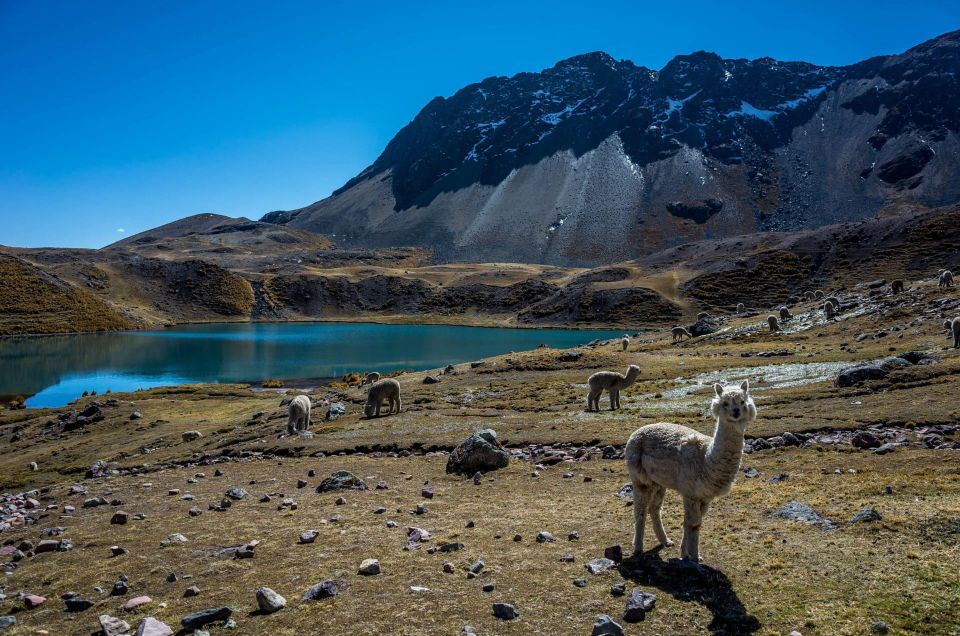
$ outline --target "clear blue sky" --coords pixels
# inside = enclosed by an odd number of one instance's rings
[[[800,3],[715,1],[537,2],[345,2],[149,1],[0,0],[0,245],[99,247],[125,236],[196,212],[213,212],[257,218],[267,210],[296,208],[322,198],[374,160],[387,142],[428,100],[489,76],[539,70],[572,55],[597,49],[657,69],[674,55],[704,48],[728,57],[799,59],[821,64],[846,64],[874,55],[899,52],[926,39],[960,27],[960,1],[867,2],[809,1]]]

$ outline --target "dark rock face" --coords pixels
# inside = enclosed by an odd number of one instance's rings
[[[509,462],[509,453],[502,447],[497,438],[496,432],[491,429],[486,429],[474,433],[450,453],[445,472],[467,475],[472,475],[478,472],[486,472],[505,467]]]
[[[219,608],[203,610],[189,614],[181,620],[181,624],[184,630],[190,631],[191,630],[199,629],[208,624],[215,622],[227,621],[232,616],[232,610],[228,606]]]
[[[658,72],[597,52],[569,58],[542,72],[490,78],[429,102],[390,142],[376,161],[328,198],[300,210],[271,212],[263,221],[333,234],[343,246],[378,247],[412,245],[430,248],[439,260],[504,260],[585,265],[627,260],[681,242],[754,230],[789,230],[870,217],[892,198],[907,198],[930,206],[960,201],[960,165],[951,160],[960,130],[960,32],[952,32],[896,55],[877,57],[847,67],[824,67],[798,61],[726,59],[704,51],[675,57]],[[518,223],[535,231],[515,233]],[[488,199],[496,187],[498,201]],[[572,191],[589,195],[570,198]]]
[[[841,388],[853,386],[869,380],[882,379],[888,375],[888,371],[881,367],[872,363],[847,368],[841,371],[836,380],[836,386]]]

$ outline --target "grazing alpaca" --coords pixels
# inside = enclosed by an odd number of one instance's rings
[[[815,299],[815,294],[813,291],[809,290],[804,292],[804,296],[805,300],[810,301]]]
[[[779,323],[777,317],[773,315],[769,315],[767,319],[769,327],[770,332],[778,332],[782,330]]]
[[[672,328],[673,343],[674,342],[682,341],[683,337],[692,338],[692,334],[685,328],[680,326]]]
[[[948,332],[948,337],[952,335],[954,343],[954,348],[960,348],[960,317],[951,320],[944,321],[944,326]]]
[[[588,382],[590,389],[588,395],[588,411],[594,410],[599,411],[599,400],[605,388],[609,393],[611,410],[620,409],[619,392],[635,383],[641,369],[636,365],[629,365],[626,375],[610,371],[602,371],[594,373],[589,377]]]
[[[814,293],[815,299],[823,299],[825,295],[825,293],[821,290],[815,290]]]
[[[311,404],[309,397],[305,395],[298,395],[291,400],[288,407],[288,420],[286,430],[286,434],[291,435],[300,431],[304,431],[308,430],[310,424]]]
[[[388,378],[374,383],[368,391],[367,398],[364,408],[364,412],[367,417],[379,417],[383,400],[388,400],[389,406],[388,415],[394,413],[394,405],[396,408],[396,413],[401,413],[401,408],[400,387],[399,382],[392,378]]]
[[[630,342],[630,338],[626,335],[624,335],[621,340],[622,350],[622,351],[626,351],[628,347]]]
[[[743,304],[742,302],[737,304],[736,308],[736,312],[738,315],[744,313],[746,309],[744,303]]]
[[[825,302],[822,307],[827,319],[832,319],[836,314],[836,308],[832,302]]]
[[[365,376],[365,377],[362,381],[360,386],[363,386],[367,384],[372,384],[380,380],[381,376],[379,372],[371,372]]]
[[[833,303],[834,307],[838,312],[840,308],[840,302],[838,298],[834,296],[830,296],[825,299],[825,302],[829,302]]]
[[[944,270],[939,276],[938,287],[952,287],[954,284],[954,278],[952,272],[949,270]]]
[[[898,279],[891,282],[891,292],[894,294],[902,293],[904,290],[904,280]]]
[[[684,506],[684,531],[680,550],[681,558],[696,562],[700,560],[699,547],[699,531],[711,500],[729,492],[739,470],[746,427],[756,419],[757,410],[749,394],[749,384],[745,380],[739,388],[715,386],[716,395],[711,404],[712,413],[717,418],[713,438],[681,425],[670,423],[657,423],[641,427],[631,435],[625,449],[625,459],[633,487],[635,526],[633,546],[635,554],[642,554],[646,513],[650,514],[654,531],[661,546],[673,545],[664,530],[661,518],[661,508],[666,488],[675,490],[682,495]]]
[[[793,318],[793,316],[789,309],[786,306],[782,306],[779,310],[780,321],[786,321]]]
[[[710,314],[705,311],[703,311],[698,313],[697,318],[697,322],[701,321],[702,320],[706,320],[710,318]]]

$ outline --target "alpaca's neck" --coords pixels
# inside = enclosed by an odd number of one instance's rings
[[[712,440],[707,449],[705,459],[706,469],[720,473],[729,474],[731,478],[736,474],[741,460],[743,447],[743,434],[733,425],[725,424],[718,419]]]

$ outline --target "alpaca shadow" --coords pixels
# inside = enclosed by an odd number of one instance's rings
[[[659,547],[640,556],[635,555],[621,564],[619,570],[623,577],[639,585],[657,588],[680,601],[693,601],[702,604],[714,616],[708,628],[712,634],[726,636],[753,634],[761,627],[757,618],[749,614],[724,572],[707,566],[678,559],[662,560]]]

